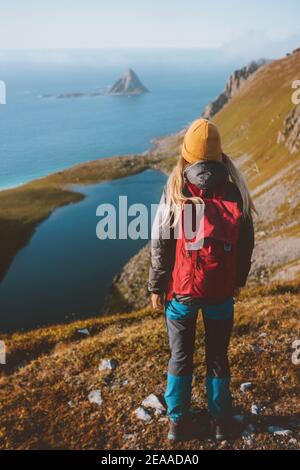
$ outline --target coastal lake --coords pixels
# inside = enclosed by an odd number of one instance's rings
[[[159,172],[149,170],[137,175],[89,186],[75,187],[78,191],[85,194],[86,198],[81,202],[58,209],[45,221],[38,226],[28,245],[18,253],[0,286],[0,331],[4,332],[25,329],[25,330],[48,324],[59,323],[100,314],[102,306],[114,276],[134,254],[146,244],[147,240],[99,240],[96,236],[96,226],[100,219],[96,214],[96,208],[103,203],[111,203],[117,208],[120,195],[127,195],[129,204],[142,203],[148,207],[159,202],[161,193],[167,177]]]

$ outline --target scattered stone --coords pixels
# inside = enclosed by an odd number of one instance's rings
[[[261,405],[253,403],[251,407],[251,413],[254,415],[258,415],[256,416],[260,415],[262,409]]]
[[[246,440],[245,443],[249,446],[253,446],[254,442],[254,440],[250,438]]]
[[[247,427],[242,434],[242,437],[245,442],[249,445],[252,445],[253,443],[255,428],[250,422]]]
[[[144,421],[148,422],[152,419],[150,414],[143,408],[142,407],[138,407],[134,412],[134,413],[138,419]]]
[[[94,390],[90,392],[88,396],[88,400],[92,403],[96,404],[100,406],[103,402],[101,395],[101,394],[100,390]]]
[[[160,401],[156,395],[152,394],[151,393],[148,397],[143,400],[142,405],[142,406],[146,408],[150,408],[155,410],[156,415],[159,415],[165,411],[165,409],[163,405]]]
[[[276,426],[269,426],[267,431],[275,435],[279,436],[284,437],[288,436],[292,434],[292,431],[288,429],[286,429]]]
[[[67,403],[69,407],[73,407],[73,403],[70,399],[70,401],[67,402],[69,403]]]
[[[252,346],[254,352],[258,354],[262,352],[263,352],[263,350],[259,345],[255,344]]]
[[[283,133],[284,132],[279,131],[277,137],[277,145],[283,144],[284,143],[286,139]]]
[[[261,238],[265,236],[266,236],[266,232],[264,231],[260,231],[256,233],[257,237]]]
[[[250,433],[254,433],[255,431],[255,426],[253,424],[249,423],[246,429],[246,431],[248,431]]]
[[[165,423],[168,422],[168,418],[165,416],[158,419],[160,420],[157,421]]]
[[[292,445],[296,446],[298,443],[296,439],[295,438],[291,438],[288,442],[291,446]]]
[[[227,444],[228,446],[228,441],[226,440],[222,441],[221,441],[219,445],[219,448],[223,449],[221,448],[226,448]]]
[[[246,445],[250,447],[253,446],[254,442],[253,436],[251,435],[246,435],[248,436],[243,436],[243,439]]]
[[[233,419],[238,423],[241,424],[243,424],[244,420],[244,415],[234,415]]]
[[[251,433],[249,433],[249,432],[245,430],[246,431],[243,431],[242,435],[243,439],[249,439],[251,437]]]
[[[257,337],[262,338],[267,337],[267,333],[264,332],[262,333]]]
[[[103,359],[99,366],[99,371],[108,370],[112,370],[116,369],[117,365],[117,362],[113,359]]]
[[[248,382],[241,384],[240,389],[242,392],[245,392],[251,389],[253,385],[251,382]]]
[[[79,334],[88,335],[90,335],[90,333],[88,329],[86,328],[82,329],[77,330]]]

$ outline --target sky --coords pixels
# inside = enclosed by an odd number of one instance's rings
[[[54,0],[49,1],[33,0],[0,0],[0,49],[13,49],[46,48],[53,49],[76,48],[218,48],[237,49],[241,46],[250,49],[275,46],[274,52],[282,53],[280,48],[300,46],[300,0],[201,0]]]

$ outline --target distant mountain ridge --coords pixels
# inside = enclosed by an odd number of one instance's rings
[[[247,81],[249,77],[253,74],[261,67],[269,62],[268,60],[264,59],[259,59],[261,60],[251,62],[247,65],[242,68],[235,71],[233,73],[229,78],[223,91],[218,97],[206,106],[202,114],[203,118],[210,119],[218,113],[223,107],[239,90],[243,84]]]
[[[144,86],[135,72],[130,68],[123,74],[123,76],[116,81],[109,90],[107,94],[112,95],[139,95],[143,93],[149,92],[149,90]]]

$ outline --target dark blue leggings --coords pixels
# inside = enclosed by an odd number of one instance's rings
[[[196,325],[199,307],[202,311],[205,330],[206,374],[206,386],[209,412],[216,421],[222,420],[230,413],[232,400],[230,390],[230,371],[227,351],[230,340],[233,323],[234,301],[231,297],[224,303],[217,305],[204,305],[199,302],[184,304],[174,300],[166,303],[166,321],[171,353],[168,368],[168,376],[165,397],[168,408],[168,414],[171,419],[178,420],[188,413],[190,408],[193,371],[193,361]]]

